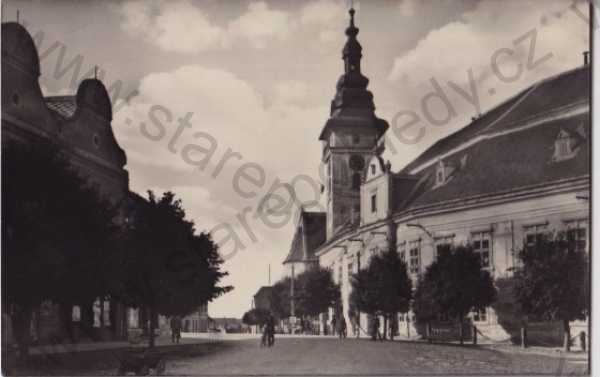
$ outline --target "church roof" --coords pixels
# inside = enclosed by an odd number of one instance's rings
[[[500,194],[520,189],[587,176],[590,172],[590,142],[588,137],[590,129],[589,112],[557,119],[550,116],[566,107],[589,101],[589,65],[544,80],[526,89],[457,132],[437,142],[402,171],[406,173],[417,168],[422,185],[417,188],[416,196],[395,211],[410,210],[493,194]],[[573,137],[575,154],[570,158],[557,161],[553,158],[556,138],[565,133]],[[440,185],[435,183],[435,175],[440,163],[448,167],[446,181]],[[536,117],[538,123],[527,123]],[[424,164],[431,161],[438,163]]]
[[[401,172],[409,173],[420,166],[453,149],[471,139],[483,134],[516,128],[528,119],[553,110],[559,109],[569,104],[585,101],[589,101],[590,65],[586,65],[543,80],[527,88],[475,119],[471,123],[452,134],[437,141],[418,157],[407,165]]]
[[[289,253],[283,263],[304,262],[309,262],[315,260],[315,251],[321,244],[325,242],[326,236],[326,213],[322,212],[308,212],[302,211],[300,215]]]

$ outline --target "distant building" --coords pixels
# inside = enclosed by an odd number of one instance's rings
[[[112,128],[112,108],[108,93],[101,81],[91,78],[82,80],[75,95],[43,97],[39,83],[40,63],[37,50],[31,36],[23,26],[15,22],[2,23],[2,113],[1,118],[3,146],[10,142],[28,143],[38,140],[52,140],[61,147],[75,169],[90,182],[96,184],[102,195],[113,203],[125,207],[129,199],[128,173],[126,169],[126,155],[115,139]],[[83,308],[78,306],[65,310],[50,302],[46,302],[35,312],[32,327],[33,336],[40,342],[63,338],[74,329],[66,329],[64,323],[72,322],[74,326],[84,327],[89,330],[79,335],[96,339],[119,339],[127,336],[127,319],[124,307],[116,302],[99,298],[92,306]],[[72,321],[60,319],[67,313]],[[124,214],[118,221],[124,222]]]
[[[183,332],[207,332],[209,328],[209,323],[210,319],[208,315],[208,304],[202,304],[198,309],[198,310],[188,315],[183,318]]]
[[[242,333],[249,332],[250,327],[242,323],[242,320],[238,318],[222,317],[220,318],[210,318],[210,329],[215,330],[220,330],[221,332],[234,333]]]
[[[262,286],[253,297],[253,306],[255,309],[259,309],[271,312],[272,310],[272,299],[273,287],[269,286]]]
[[[410,276],[416,282],[444,245],[470,243],[480,255],[483,266],[495,278],[510,276],[512,268],[518,265],[517,253],[525,243],[535,242],[537,233],[565,230],[577,238],[582,252],[589,252],[590,126],[590,68],[587,64],[541,81],[525,89],[478,117],[458,131],[440,140],[398,172],[393,172],[390,164],[382,160],[388,123],[376,117],[372,93],[367,90],[368,80],[361,71],[362,48],[356,38],[358,33],[351,10],[350,26],[346,29],[347,41],[343,50],[344,72],[337,82],[336,93],[331,105],[331,114],[319,136],[323,146],[322,160],[326,167],[326,194],[327,212],[323,214],[302,213],[285,263],[292,276],[300,270],[316,263],[331,270],[335,281],[341,286],[344,317],[351,324],[348,314],[351,275],[368,264],[371,256],[383,250],[396,249],[407,264]],[[507,335],[492,308],[469,315],[481,331],[492,339],[505,339]],[[414,315],[399,316],[398,327],[401,335],[415,338]],[[311,238],[306,236],[305,219],[319,218]],[[368,329],[369,318],[361,313],[360,328]],[[587,330],[587,323],[578,322],[573,333]],[[349,325],[350,336],[354,327]]]

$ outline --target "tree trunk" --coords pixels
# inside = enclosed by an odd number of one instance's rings
[[[19,358],[23,359],[27,358],[31,339],[31,323],[33,312],[31,305],[24,305],[13,315],[11,319],[13,323],[13,332],[15,336],[15,339],[18,345],[19,353]]]
[[[525,325],[522,325],[521,328],[521,347],[523,348],[527,348],[527,342],[528,344],[527,335],[527,329]]]
[[[398,320],[397,321],[397,316],[396,314],[392,314],[390,318],[390,340],[393,341],[394,339],[394,337]]]
[[[429,322],[427,322],[426,329],[426,335],[428,343],[432,343],[432,334],[431,323]]]
[[[72,303],[68,302],[60,302],[59,305],[60,318],[62,326],[63,326],[66,333],[71,342],[74,342],[74,332],[72,320],[73,307]]]
[[[149,317],[150,315],[149,324],[149,348],[154,348],[155,344],[155,330],[156,322],[155,318],[156,314],[154,307],[150,307],[149,310]]]
[[[464,341],[463,324],[463,317],[461,314],[459,322],[459,329],[460,345],[464,345]]]
[[[385,340],[387,340],[388,326],[388,316],[387,314],[382,317],[384,317],[384,321],[383,338]]]
[[[564,334],[564,350],[567,352],[571,351],[570,350],[571,342],[570,327],[569,320],[563,320]]]

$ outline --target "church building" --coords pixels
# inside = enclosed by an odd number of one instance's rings
[[[322,160],[326,167],[326,213],[302,212],[285,265],[294,266],[295,273],[316,263],[330,269],[342,292],[343,314],[350,325],[349,300],[351,275],[368,264],[371,256],[383,250],[396,249],[406,264],[415,287],[418,279],[446,245],[470,244],[481,257],[482,265],[496,279],[510,276],[512,268],[518,264],[518,253],[525,243],[534,242],[538,233],[567,230],[575,237],[582,252],[589,252],[590,128],[590,65],[586,62],[581,66],[542,80],[523,90],[476,118],[456,132],[439,140],[396,173],[382,157],[388,123],[376,116],[373,95],[367,88],[369,80],[361,72],[362,48],[357,39],[358,30],[354,21],[355,10],[350,9],[350,26],[346,30],[347,40],[342,52],[344,72],[338,80],[330,114],[319,136],[323,146]],[[493,308],[469,315],[482,333],[492,339],[504,339],[508,336]],[[398,317],[398,332],[401,337],[417,339],[413,313]],[[318,245],[300,244],[308,237],[302,218],[323,218],[316,229],[312,229],[310,238],[322,240]],[[361,313],[358,331],[365,337],[369,319]],[[577,322],[572,333],[587,332],[587,322]],[[353,327],[348,325],[348,336],[352,336]],[[330,319],[332,312],[322,316]]]

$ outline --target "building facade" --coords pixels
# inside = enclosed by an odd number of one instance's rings
[[[396,249],[405,262],[414,284],[445,245],[470,244],[481,257],[483,266],[496,279],[511,276],[512,268],[518,265],[518,253],[526,243],[534,242],[537,233],[567,231],[577,238],[582,252],[589,252],[590,126],[590,66],[586,64],[541,81],[525,89],[478,117],[456,132],[438,141],[397,173],[382,158],[387,123],[374,115],[373,95],[367,89],[368,79],[362,75],[360,68],[361,48],[356,38],[358,33],[351,10],[346,44],[343,49],[344,73],[338,81],[336,94],[331,106],[331,114],[319,137],[323,145],[323,161],[327,167],[326,200],[326,223],[321,230],[327,237],[313,252],[320,265],[331,270],[342,291],[343,315],[350,324],[348,299],[352,274],[368,264],[371,256],[383,250]],[[509,335],[492,308],[469,316],[485,335],[497,340],[504,339]],[[405,337],[415,338],[414,316],[410,313],[398,317],[398,332]],[[350,336],[354,330],[362,332],[368,328],[368,317],[361,313],[359,326],[347,328]],[[576,322],[574,333],[587,330],[586,322]],[[296,253],[294,241],[286,262]],[[300,258],[308,266],[310,258]]]
[[[75,95],[44,97],[39,84],[40,68],[38,53],[31,36],[21,24],[11,22],[2,24],[2,146],[12,142],[25,143],[41,140],[50,140],[58,144],[78,173],[98,188],[100,193],[111,202],[125,209],[130,199],[128,173],[126,169],[126,155],[115,139],[112,128],[112,109],[109,96],[104,85],[97,79],[86,79],[81,82]],[[110,299],[99,298],[88,307],[61,308],[51,302],[45,302],[34,314],[32,329],[34,340],[41,342],[54,341],[71,336],[96,339],[121,339],[127,336],[127,317],[126,308]],[[122,223],[126,216],[124,210],[118,221]],[[64,315],[70,315],[71,321],[64,321]],[[70,322],[73,328],[67,328],[66,322]]]
[[[210,319],[208,313],[208,304],[204,304],[199,307],[198,310],[188,315],[183,318],[183,332],[193,332],[195,333],[200,332],[208,332],[209,328],[209,323]]]

